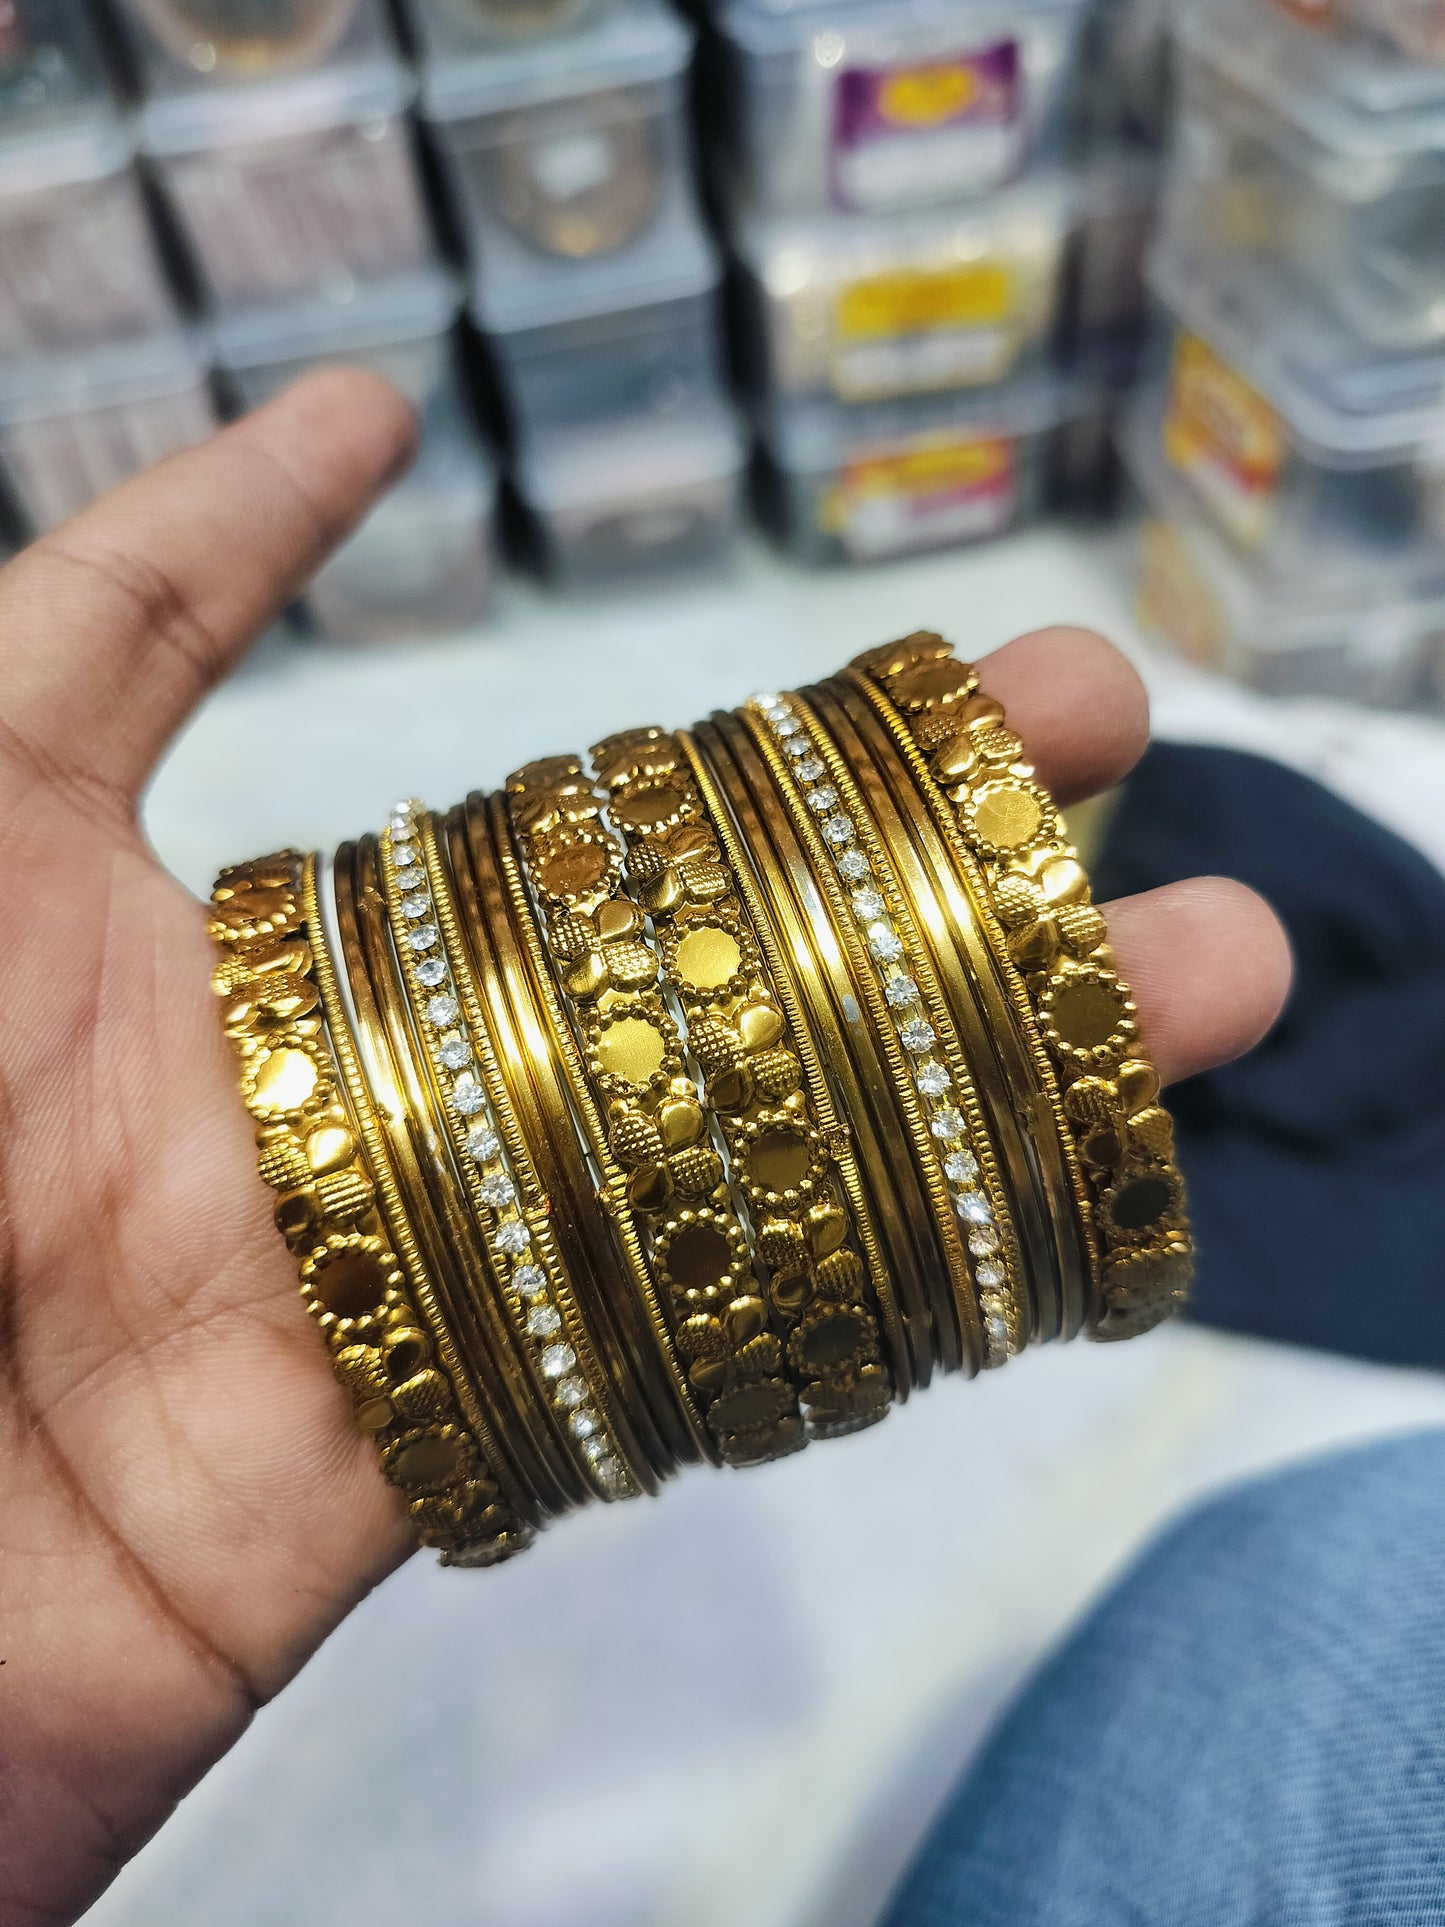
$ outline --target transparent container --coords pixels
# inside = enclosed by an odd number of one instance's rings
[[[405,110],[414,92],[411,76],[398,62],[387,60],[349,69],[323,70],[272,84],[153,100],[142,113],[142,137],[211,294],[220,308],[343,293],[353,285],[421,266],[433,257],[434,245]]]
[[[439,64],[479,47],[502,50],[532,40],[572,33],[591,26],[626,0],[409,0],[409,10],[416,23],[417,36],[428,60]]]
[[[488,337],[493,365],[514,419],[524,434],[543,427],[631,416],[682,412],[719,393],[723,377],[720,268],[715,253],[698,226],[680,236],[666,277],[651,272],[641,279],[627,271],[583,275],[571,286],[554,284],[552,275],[498,283],[482,273],[473,284],[472,320]]]
[[[105,98],[108,90],[91,23],[83,0],[7,0],[0,17],[0,131],[7,140],[22,132],[33,133],[47,124],[71,118]]]
[[[1163,209],[1163,230],[1169,245],[1197,273],[1228,281],[1263,275],[1302,291],[1301,306],[1322,301],[1360,339],[1389,352],[1410,352],[1445,340],[1445,98],[1400,88],[1391,102],[1381,92],[1370,100],[1329,90],[1307,54],[1312,42],[1258,0],[1225,0],[1185,14],[1181,112]]]
[[[209,346],[195,331],[177,331],[76,356],[11,363],[0,370],[0,470],[32,533],[38,533],[84,508],[90,501],[155,460],[204,438],[217,423],[208,376]]]
[[[449,270],[435,265],[375,284],[356,287],[345,301],[318,299],[286,307],[255,310],[226,317],[216,325],[217,363],[244,408],[257,406],[304,373],[323,365],[364,365],[389,379],[404,393],[428,425],[435,419],[455,420],[466,413],[457,364],[455,325],[462,305],[458,280]]]
[[[157,252],[127,137],[114,110],[96,102],[64,120],[26,121],[13,132],[0,123],[0,358],[67,350],[90,343],[163,329],[174,320],[174,306]],[[0,97],[3,101],[3,70],[0,66]]]
[[[1060,176],[1043,175],[994,197],[940,210],[880,217],[748,218],[738,233],[744,288],[753,311],[746,334],[760,360],[750,381],[782,396],[830,395],[852,403],[1000,383],[1047,353],[1059,331],[1066,254],[1072,214],[1070,192]]]
[[[344,66],[389,56],[395,50],[381,0],[116,0],[119,16],[138,58],[147,95],[188,94],[199,87],[220,89],[261,85],[326,65]]]
[[[1172,0],[1095,0],[1087,21],[1081,55],[1080,120],[1085,131],[1095,139],[1132,142],[1156,149],[1165,136],[1172,93],[1170,25]]]
[[[740,528],[744,441],[735,419],[720,407],[662,419],[543,431],[528,442],[517,464],[516,485],[536,524],[548,572],[573,588],[604,587],[721,563],[731,551]]]
[[[1146,272],[1158,199],[1159,173],[1157,158],[1146,150],[1113,142],[1090,161],[1081,176],[1069,287],[1069,336],[1074,353],[1097,360],[1103,354],[1114,360],[1146,331],[1150,309]]]
[[[1135,610],[1142,629],[1192,664],[1218,671],[1268,695],[1318,697],[1382,707],[1433,707],[1441,702],[1440,664],[1445,660],[1445,587],[1432,594],[1382,582],[1358,599],[1307,603],[1245,569],[1203,524],[1152,517],[1144,522],[1140,534]]]
[[[1267,337],[1232,323],[1228,310],[1209,303],[1191,284],[1164,281],[1176,321],[1168,364],[1135,402],[1126,431],[1137,470],[1157,468],[1167,484],[1186,490],[1194,512],[1207,518],[1256,569],[1283,583],[1303,585],[1405,571],[1415,576],[1440,566],[1439,451],[1445,444],[1445,352],[1417,368],[1418,390],[1377,396],[1376,405],[1352,410],[1269,355]],[[1388,360],[1381,366],[1381,380],[1400,373]]]
[[[992,192],[1016,178],[1035,154],[1059,146],[1083,5],[1077,0],[1045,0],[1009,5],[999,0],[886,0],[773,10],[749,0],[731,0],[719,13],[736,192],[743,205],[793,213],[835,208],[878,213]]]
[[[497,482],[494,468],[473,435],[457,420],[426,435],[416,466],[398,483],[315,577],[302,605],[312,630],[324,641],[340,645],[380,644],[453,635],[471,628],[486,615],[494,587]]]
[[[679,235],[696,222],[684,90],[691,35],[657,0],[634,0],[573,35],[492,49],[428,64],[423,80],[423,108],[447,167],[461,221],[482,274],[500,287],[515,280],[536,288],[548,268],[553,290],[560,290],[587,266],[604,271],[626,252],[640,277],[652,261],[662,274]]]
[[[1047,499],[1050,440],[1071,411],[1063,385],[1047,378],[983,396],[931,398],[856,410],[820,400],[781,408],[764,432],[769,506],[777,531],[792,552],[808,563],[872,562],[999,537],[1036,516]]]
[[[1366,60],[1382,51],[1419,63],[1445,64],[1445,0],[1261,0],[1262,4],[1274,5],[1310,29],[1357,40],[1359,51]]]

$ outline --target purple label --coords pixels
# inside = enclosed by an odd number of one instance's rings
[[[850,149],[868,141],[934,131],[963,124],[996,126],[1011,123],[1019,113],[1022,71],[1018,41],[1010,38],[977,50],[910,65],[844,70],[836,82],[834,138],[838,148]]]

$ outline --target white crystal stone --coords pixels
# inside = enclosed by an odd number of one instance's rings
[[[463,1070],[471,1062],[471,1049],[465,1039],[458,1036],[452,1036],[444,1040],[439,1047],[438,1055],[443,1065],[449,1069],[456,1070]]]
[[[980,1175],[980,1167],[977,1159],[972,1152],[964,1150],[952,1153],[944,1160],[944,1171],[950,1182],[964,1186],[972,1185]]]
[[[486,1105],[485,1093],[472,1073],[466,1071],[455,1079],[453,1086],[453,1101],[458,1112],[463,1116],[474,1116],[483,1111]]]
[[[801,723],[791,714],[784,711],[776,715],[773,725],[776,733],[784,739],[796,737],[801,732]]]
[[[459,1013],[457,1000],[449,993],[436,995],[428,1001],[425,1011],[428,1022],[436,1028],[444,1028],[455,1021]]]
[[[852,894],[851,901],[853,909],[858,918],[865,922],[872,922],[885,915],[887,906],[883,897],[876,889],[864,888],[856,891]]]
[[[899,1034],[904,1046],[911,1054],[920,1055],[931,1049],[936,1041],[936,1033],[932,1025],[923,1018],[915,1018],[901,1026]]]
[[[604,1437],[589,1437],[583,1444],[583,1455],[594,1467],[609,1455],[610,1446]]]
[[[596,1433],[598,1424],[596,1416],[590,1409],[584,1408],[573,1412],[569,1422],[572,1432],[580,1439],[588,1439]]]
[[[596,1465],[595,1470],[598,1481],[604,1491],[610,1495],[615,1495],[623,1489],[622,1467],[615,1458],[607,1457],[600,1460]]]
[[[559,1342],[545,1347],[540,1358],[541,1368],[545,1376],[551,1379],[560,1379],[572,1371],[577,1362],[573,1348],[565,1342]]]
[[[870,872],[869,860],[864,852],[856,848],[844,851],[837,859],[837,868],[845,880],[852,882],[860,882],[869,876]]]
[[[956,1200],[955,1207],[959,1215],[965,1222],[979,1226],[991,1224],[993,1219],[993,1209],[987,1198],[981,1192],[971,1191],[965,1193]]]
[[[486,1163],[497,1157],[502,1149],[500,1138],[488,1125],[475,1126],[469,1131],[466,1142],[469,1155],[479,1163]]]
[[[997,1357],[1007,1356],[1009,1338],[1007,1321],[1001,1314],[993,1313],[986,1318],[986,1333],[991,1353]]]
[[[419,890],[426,886],[427,878],[425,870],[413,863],[398,870],[395,878],[396,886],[403,891]]]
[[[979,1289],[1000,1289],[1006,1284],[1006,1274],[1000,1266],[994,1263],[979,1264],[975,1276]]]
[[[503,1224],[499,1229],[495,1241],[497,1249],[506,1255],[519,1256],[529,1248],[531,1240],[530,1232],[525,1223],[519,1220],[513,1220]]]
[[[933,1138],[944,1141],[961,1137],[964,1127],[964,1121],[957,1109],[949,1108],[939,1111],[933,1118],[929,1127]]]
[[[417,967],[417,979],[425,988],[435,988],[445,982],[447,977],[447,966],[444,959],[438,957],[424,959]]]
[[[534,1264],[526,1264],[518,1267],[512,1274],[512,1284],[523,1297],[531,1298],[545,1294],[548,1289],[548,1280],[543,1268]]]
[[[986,1257],[998,1250],[1000,1241],[997,1231],[992,1225],[975,1227],[970,1232],[968,1242],[971,1253],[976,1257]]]
[[[402,912],[408,919],[415,920],[429,916],[431,909],[431,898],[426,892],[420,892],[403,898],[401,905]]]
[[[867,932],[868,948],[873,957],[880,962],[893,962],[902,954],[903,946],[896,932],[888,923],[880,921],[873,924]]]
[[[820,814],[832,810],[839,800],[837,791],[833,787],[825,785],[808,791],[806,799],[811,809]]]
[[[855,835],[855,826],[852,819],[844,813],[838,813],[828,818],[823,825],[823,836],[830,845],[837,847],[851,843]]]
[[[889,1006],[896,1009],[906,1007],[918,1001],[918,986],[910,975],[902,974],[890,977],[885,987],[885,996]]]
[[[434,947],[438,939],[438,931],[434,924],[420,924],[406,933],[406,942],[413,951],[423,951]]]
[[[549,1303],[541,1303],[532,1307],[527,1316],[526,1327],[530,1335],[537,1338],[552,1338],[561,1328],[561,1316],[556,1307]]]
[[[555,1386],[553,1396],[557,1406],[567,1410],[572,1410],[584,1404],[589,1394],[584,1381],[576,1377],[569,1377],[562,1380]]]
[[[931,1097],[942,1097],[950,1090],[951,1078],[948,1072],[943,1066],[936,1063],[929,1063],[920,1067],[917,1074],[917,1086],[924,1095]]]
[[[783,706],[783,699],[776,692],[768,692],[756,695],[752,699],[755,705],[766,712],[776,710]]]
[[[480,1194],[486,1204],[493,1209],[500,1209],[511,1203],[516,1195],[516,1186],[512,1178],[504,1173],[495,1173],[484,1178],[480,1187]]]
[[[799,781],[806,783],[817,783],[825,774],[825,766],[817,757],[811,755],[798,762],[795,773]]]

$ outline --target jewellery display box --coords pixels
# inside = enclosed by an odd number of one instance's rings
[[[743,205],[799,213],[830,207],[876,213],[994,191],[1016,178],[1035,154],[1059,146],[1082,7],[1078,0],[1040,0],[1013,6],[986,0],[892,0],[807,7],[769,6],[765,0],[733,0],[720,11],[728,123],[734,132],[734,187]]]
[[[1156,466],[1256,569],[1282,584],[1307,588],[1384,573],[1397,582],[1442,578],[1442,479],[1445,475],[1445,353],[1409,359],[1377,358],[1371,368],[1346,341],[1347,361],[1331,364],[1329,321],[1316,336],[1292,329],[1273,338],[1245,326],[1245,319],[1160,260],[1155,280],[1175,323],[1168,365],[1134,402],[1127,431],[1135,467]]]
[[[1258,0],[1226,0],[1185,12],[1182,22],[1182,104],[1162,224],[1168,245],[1196,274],[1218,281],[1282,274],[1300,312],[1320,301],[1363,340],[1384,351],[1407,352],[1445,340],[1445,68],[1376,57],[1359,73],[1339,47],[1324,59],[1312,39]]]
[[[546,429],[527,440],[516,464],[517,488],[537,527],[547,566],[559,581],[574,588],[599,587],[721,562],[733,547],[740,525],[745,443],[731,411],[721,405],[685,410],[668,417],[570,429]]]
[[[349,645],[436,638],[462,632],[485,616],[495,581],[496,473],[465,416],[438,417],[429,426],[415,467],[382,500],[310,584],[302,610],[315,634],[329,643]]]
[[[212,297],[222,309],[323,294],[422,265],[433,256],[433,243],[406,114],[414,89],[410,73],[389,57],[352,67],[322,69],[271,84],[156,98],[141,113],[142,145],[152,158]]]
[[[486,338],[497,376],[520,431],[623,416],[667,414],[719,396],[723,382],[719,263],[699,224],[683,229],[664,275],[655,269],[639,281],[626,255],[568,280],[550,275],[496,280],[482,272],[474,281],[469,313]]]
[[[189,93],[197,89],[260,85],[327,65],[337,68],[391,56],[394,48],[381,0],[240,0],[115,0],[123,26],[137,54],[148,97]]]
[[[1038,514],[1046,499],[1051,441],[1074,404],[1065,385],[1049,376],[983,394],[929,398],[856,410],[820,400],[783,407],[763,431],[773,520],[790,550],[807,562],[869,562],[1003,535]]]
[[[586,265],[628,253],[640,279],[651,259],[665,264],[678,234],[696,220],[683,89],[691,36],[658,0],[633,0],[574,34],[430,60],[423,69],[423,112],[445,162],[462,224],[482,274],[500,284],[515,279],[537,282],[548,271],[555,291]]]
[[[1058,329],[1072,208],[1071,192],[1063,177],[1046,172],[997,196],[953,208],[882,216],[748,217],[741,224],[738,243],[751,337],[763,362],[751,377],[771,393],[861,402],[999,383],[1045,357]]]
[[[0,355],[11,358],[164,328],[173,318],[172,303],[153,244],[127,135],[109,96],[87,18],[77,0],[18,0],[0,16]]]
[[[193,332],[174,329],[131,343],[107,346],[79,355],[11,363],[0,369],[0,466],[19,509],[35,534],[68,517],[149,463],[201,439],[217,424],[209,380],[209,346]]]

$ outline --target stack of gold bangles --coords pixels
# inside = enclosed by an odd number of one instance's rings
[[[215,974],[279,1227],[298,1261],[303,1298],[421,1536],[451,1564],[494,1564],[571,1507],[650,1492],[686,1462],[753,1465],[873,1424],[935,1372],[993,1369],[1035,1340],[1141,1334],[1183,1302],[1192,1254],[1170,1122],[1083,870],[1003,711],[938,637],[923,633],[865,655],[839,676],[793,696],[762,696],[689,732],[631,729],[580,755],[542,759],[442,816],[401,804],[385,830],[320,859],[287,852],[225,871],[213,891],[212,928],[223,954]]]

